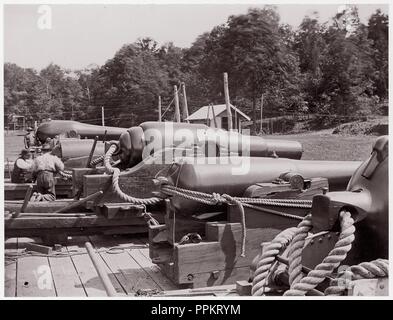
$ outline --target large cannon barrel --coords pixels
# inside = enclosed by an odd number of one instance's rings
[[[69,120],[50,120],[39,125],[37,129],[36,134],[37,139],[44,143],[47,138],[53,138],[57,135],[71,133],[75,136],[79,135],[82,138],[89,138],[93,139],[97,135],[99,139],[103,139],[106,131],[106,140],[118,140],[120,136],[127,129],[125,128],[93,125]]]
[[[128,167],[132,167],[154,152],[169,147],[180,147],[189,148],[197,145],[207,157],[211,156],[214,157],[225,154],[236,154],[240,156],[265,157],[270,157],[275,156],[296,159],[300,159],[303,151],[300,143],[295,141],[279,140],[271,140],[260,137],[243,135],[236,132],[230,132],[223,130],[210,128],[203,124],[196,124],[165,122],[145,122],[139,126],[130,128],[122,134],[119,140],[120,152],[120,157],[123,163]]]
[[[182,163],[175,166],[168,172],[169,182],[179,187],[192,190],[208,193],[213,193],[228,194],[232,196],[242,196],[247,188],[251,185],[257,183],[270,182],[277,178],[283,173],[292,172],[299,174],[306,178],[323,177],[328,179],[330,191],[345,190],[345,189],[352,175],[362,162],[358,161],[318,161],[308,160],[278,159],[258,157],[230,157],[228,158],[216,158],[216,163],[212,164],[207,163],[203,164],[199,164],[193,159],[185,159]],[[180,197],[174,196],[171,202],[178,211],[185,214],[191,214],[195,212],[202,212],[208,208],[193,201],[186,200]]]
[[[69,159],[74,158],[84,157],[89,155],[91,150],[94,143],[94,139],[79,139],[67,138],[65,139],[60,139],[56,146],[53,149],[52,153],[56,155],[64,161]],[[97,141],[97,143],[94,152],[93,157],[102,156],[105,152],[105,144],[101,141]]]

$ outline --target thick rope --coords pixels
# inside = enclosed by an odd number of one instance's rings
[[[289,265],[288,269],[289,277],[289,282],[290,286],[291,286],[300,281],[302,277],[302,266],[301,262],[302,258],[302,251],[304,247],[307,236],[312,227],[311,215],[307,215],[304,220],[300,222],[298,226],[292,242],[288,250],[288,257]]]
[[[254,274],[252,285],[252,292],[251,290],[253,296],[262,296],[268,283],[268,279],[270,271],[273,265],[276,260],[277,255],[290,243],[294,236],[297,229],[296,227],[286,229],[280,233],[269,243],[263,248],[263,252],[257,264],[257,267]]]
[[[346,270],[339,274],[338,278],[331,282],[330,286],[324,291],[325,295],[334,296],[340,296],[344,294],[346,290],[352,286],[352,281],[362,279],[384,278],[389,276],[389,263],[387,259],[379,259],[368,262],[363,262],[357,265],[350,266]]]
[[[111,159],[113,154],[117,149],[117,145],[112,144],[105,155],[104,160],[104,165],[108,174],[112,174],[112,187],[117,196],[125,202],[136,204],[153,205],[163,200],[157,197],[143,198],[138,198],[128,195],[121,190],[119,183],[120,169],[116,168],[111,165]]]
[[[70,171],[65,170],[63,171],[59,171],[59,175],[67,180],[73,179],[72,178],[72,173],[70,173]]]
[[[202,192],[190,190],[185,189],[166,184],[161,185],[161,191],[168,195],[175,195],[191,200],[199,202],[210,205],[215,205],[223,203],[227,203],[227,199],[219,194],[215,193],[210,194]],[[258,198],[236,197],[232,197],[233,200],[237,200],[243,203],[285,207],[298,208],[310,209],[312,204],[311,200],[284,199],[268,199]]]
[[[91,166],[93,167],[104,161],[105,155],[101,155],[101,156],[93,160],[91,160],[90,165]]]
[[[348,211],[340,211],[340,218],[341,232],[339,238],[334,247],[329,253],[325,259],[312,270],[304,278],[298,279],[300,278],[297,273],[298,268],[296,254],[300,254],[298,250],[291,250],[295,252],[290,260],[290,267],[294,275],[292,275],[292,283],[289,290],[284,293],[285,296],[291,296],[304,295],[311,290],[315,288],[329,276],[333,273],[333,272],[347,256],[348,252],[351,250],[355,232],[354,221]],[[304,245],[302,235],[298,241]],[[299,245],[294,241],[290,247]],[[303,233],[308,229],[305,226]]]

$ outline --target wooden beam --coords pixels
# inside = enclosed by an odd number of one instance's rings
[[[158,96],[158,121],[161,122],[162,122],[162,107],[161,100],[161,96]]]
[[[20,213],[24,213],[26,209],[28,204],[31,197],[32,192],[33,190],[33,186],[30,185],[27,190],[25,196],[22,206],[20,210]],[[17,216],[20,214],[16,213],[16,217]]]
[[[81,206],[87,202],[90,201],[98,199],[99,197],[103,195],[103,191],[101,190],[100,190],[78,201],[73,202],[62,208],[55,211],[55,213],[60,213],[65,212],[70,210]]]
[[[228,79],[228,75],[225,71],[224,76],[224,91],[226,108],[227,112],[228,122],[228,129],[229,131],[232,130],[232,116],[230,104],[229,91]]]
[[[179,99],[177,87],[175,84],[174,89],[174,93],[175,109],[175,122],[181,122],[180,113],[179,103]]]
[[[189,123],[189,120],[185,120],[188,118],[189,114],[188,110],[188,106],[186,92],[185,84],[184,82],[180,85],[182,85],[183,101],[183,121]]]

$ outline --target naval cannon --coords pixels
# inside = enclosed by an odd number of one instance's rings
[[[263,157],[279,157],[295,159],[300,159],[302,155],[302,145],[296,141],[264,139],[263,137],[243,135],[236,132],[230,132],[219,129],[214,129],[202,124],[175,123],[169,122],[145,122],[138,126],[130,128],[120,136],[118,153],[124,166],[130,168],[137,164],[155,152],[167,148],[189,148],[196,147],[202,152],[204,156],[211,157],[228,154],[236,154],[240,156]]]
[[[127,128],[124,128],[105,126],[92,125],[70,120],[50,120],[39,125],[36,131],[36,137],[40,142],[44,143],[47,138],[54,138],[55,136],[66,135],[71,138],[75,138],[79,136],[81,138],[87,138],[92,139],[98,136],[100,140],[104,140],[104,136],[107,140],[117,140],[120,136]]]
[[[229,154],[231,155],[259,157],[284,157],[296,159],[300,159],[303,151],[301,144],[295,141],[277,140],[271,140],[260,137],[252,137],[222,130],[212,129],[202,124],[193,124],[165,122],[145,122],[138,126],[130,128],[120,136],[118,143],[111,143],[107,153],[107,160],[116,155],[120,161],[117,167],[124,171],[115,175],[88,175],[89,170],[80,170],[76,175],[75,183],[82,185],[81,179],[85,175],[84,194],[86,196],[99,190],[102,186],[111,183],[120,186],[113,189],[119,192],[112,192],[108,190],[104,200],[114,202],[132,202],[137,198],[143,198],[152,197],[152,192],[158,190],[152,180],[160,171],[169,169],[177,158],[188,157],[203,159],[221,157]],[[108,165],[107,173],[113,174],[113,169]],[[152,204],[142,199],[139,203]],[[133,199],[127,195],[132,195]]]

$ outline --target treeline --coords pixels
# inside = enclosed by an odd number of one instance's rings
[[[35,120],[46,118],[59,119],[70,119],[99,124],[101,120],[101,107],[105,108],[106,124],[126,127],[148,120],[157,120],[158,95],[162,97],[164,110],[173,101],[173,86],[185,82],[190,113],[208,103],[224,103],[222,73],[228,72],[231,101],[254,119],[258,119],[259,104],[263,94],[264,116],[275,116],[295,113],[299,114],[336,115],[344,120],[379,113],[379,106],[388,98],[388,16],[377,10],[370,18],[367,25],[360,23],[356,7],[351,7],[333,17],[329,23],[320,23],[317,14],[305,17],[297,29],[281,23],[275,7],[267,6],[262,9],[249,9],[248,13],[229,17],[226,23],[215,27],[210,31],[199,36],[189,48],[179,48],[170,43],[160,46],[151,38],[143,38],[131,44],[124,45],[115,55],[102,66],[92,66],[84,70],[70,71],[53,64],[38,72],[32,69],[23,69],[14,64],[6,63],[4,67],[5,114],[19,114]],[[174,108],[169,108],[164,119],[172,120]]]

